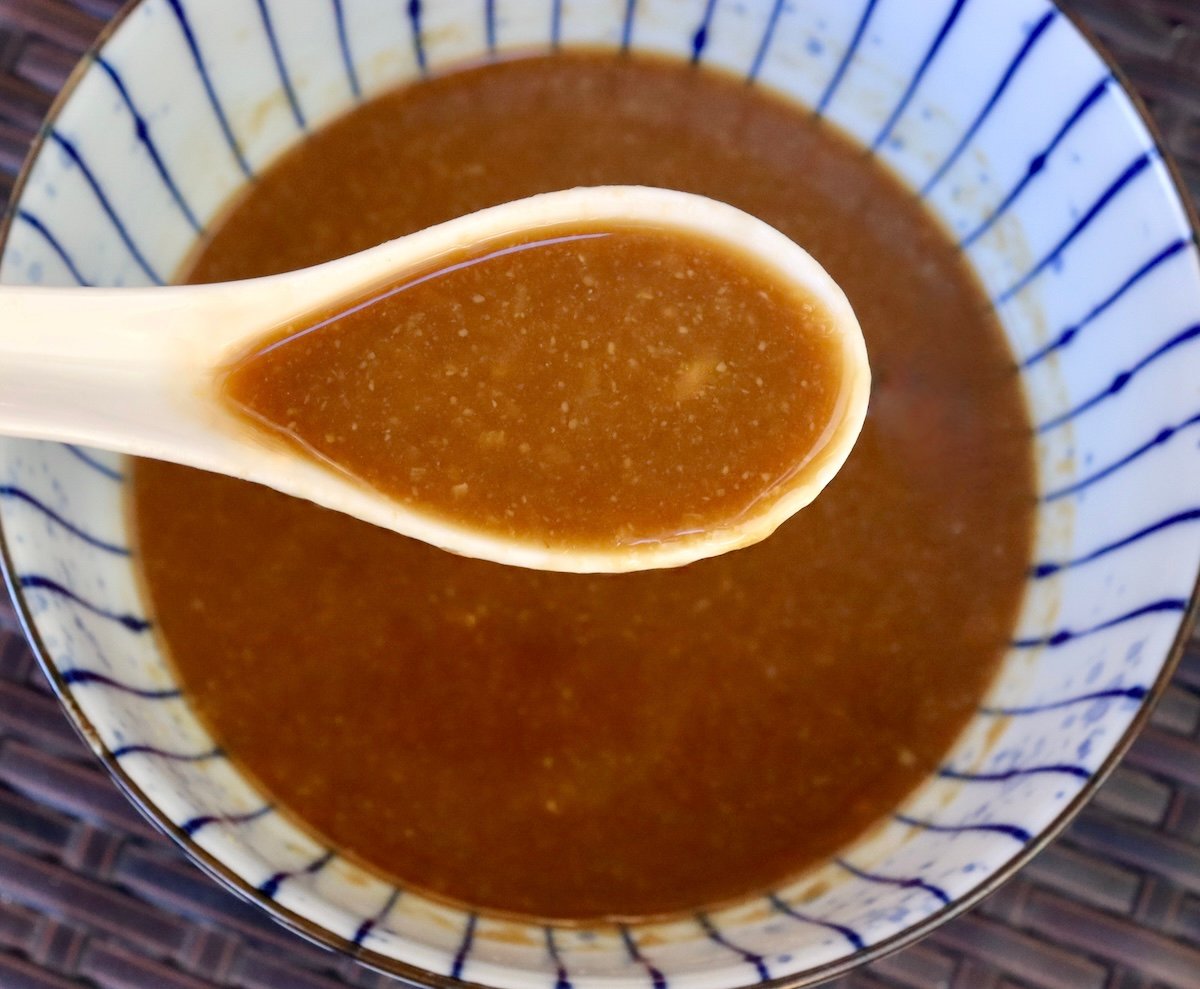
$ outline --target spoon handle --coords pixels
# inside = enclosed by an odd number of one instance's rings
[[[189,334],[194,338],[197,314],[193,289],[63,289],[5,286],[0,293],[0,435],[74,442],[128,452],[146,452],[141,439],[170,441],[178,418],[171,414],[173,395],[186,387],[178,373],[187,363]]]
[[[229,437],[243,429],[215,398],[214,372],[249,341],[338,292],[338,263],[304,272],[218,285],[118,288],[0,287],[0,435],[69,442],[224,471],[229,470]]]

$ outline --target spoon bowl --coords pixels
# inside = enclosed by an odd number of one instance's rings
[[[577,189],[545,194],[483,210],[330,263],[277,276],[213,285],[126,289],[5,288],[0,338],[0,434],[61,441],[179,463],[260,483],[462,555],[533,569],[573,572],[616,572],[677,566],[757,542],[814,499],[846,460],[865,418],[870,375],[861,331],[845,295],[812,257],[773,228],[740,210],[704,197],[667,190],[620,186]],[[840,406],[815,460],[781,495],[729,524],[676,539],[583,547],[493,534],[401,502],[252,429],[220,400],[220,372],[274,329],[354,298],[390,279],[428,266],[468,246],[566,224],[619,221],[696,235],[734,249],[761,265],[783,284],[800,288],[827,311],[842,351]]]

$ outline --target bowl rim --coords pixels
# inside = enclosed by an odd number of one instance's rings
[[[256,905],[282,927],[323,948],[331,949],[377,971],[435,989],[492,989],[486,985],[448,976],[404,962],[353,942],[264,895],[167,817],[122,768],[73,696],[36,627],[32,611],[19,583],[3,525],[0,519],[0,571],[27,643],[73,727],[138,812],[158,831],[173,841],[202,872],[243,901]],[[891,954],[927,936],[943,924],[969,910],[1009,880],[1033,858],[1054,841],[1106,781],[1148,721],[1174,675],[1200,617],[1200,569],[1179,626],[1160,671],[1130,723],[1104,761],[1075,796],[1048,825],[997,870],[963,896],[895,934],[844,957],[795,974],[759,981],[754,989],[801,989],[819,984]],[[1078,12],[1065,6],[1062,0],[1047,0],[1047,4],[1060,12],[1109,69],[1151,140],[1170,177],[1170,188],[1182,206],[1194,244],[1200,245],[1200,209],[1193,201],[1159,127],[1124,69]],[[81,55],[51,103],[27,151],[0,219],[0,250],[2,254],[33,165],[46,145],[48,132],[107,42],[145,0],[126,0]]]

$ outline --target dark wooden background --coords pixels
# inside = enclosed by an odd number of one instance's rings
[[[295,937],[209,880],[143,821],[76,737],[21,638],[11,609],[0,591],[0,989],[201,989],[207,987],[326,989],[342,986],[384,987],[395,983]],[[1111,779],[1065,833],[1011,881],[973,910],[919,943],[834,984],[839,989],[1200,989],[1200,640],[1194,642],[1150,724]],[[1200,200],[1200,0],[1063,0],[1107,45],[1149,106],[1195,200]],[[81,53],[120,5],[116,0],[0,0],[0,204],[7,198],[26,151],[53,97]]]

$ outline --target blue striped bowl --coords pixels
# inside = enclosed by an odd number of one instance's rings
[[[900,173],[952,230],[992,297],[1024,375],[1041,475],[1035,560],[1014,640],[997,682],[941,769],[880,829],[829,864],[762,897],[674,921],[590,930],[537,926],[459,911],[380,882],[274,813],[214,745],[178,692],[144,617],[122,508],[126,464],[101,452],[33,442],[0,442],[0,513],[7,578],[41,660],[75,723],[138,805],[212,874],[301,933],[422,983],[465,981],[524,989],[611,986],[734,987],[771,980],[792,985],[817,981],[910,940],[979,897],[1061,827],[1123,750],[1169,672],[1186,627],[1200,552],[1200,268],[1190,223],[1154,139],[1108,66],[1047,0],[407,0],[145,0],[129,9],[74,77],[33,154],[9,220],[0,271],[4,283],[133,285],[167,280],[227,199],[308,131],[371,94],[449,64],[521,51],[583,44],[664,52],[724,68],[791,95],[836,122]]]

